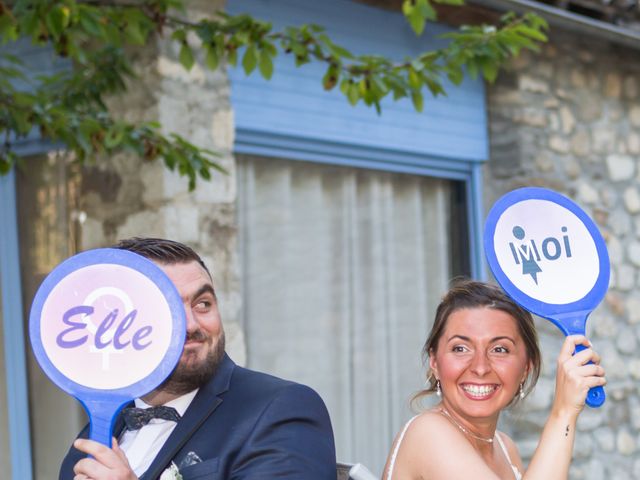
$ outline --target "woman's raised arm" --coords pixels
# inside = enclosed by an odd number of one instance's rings
[[[574,335],[566,338],[558,358],[557,367],[555,396],[550,415],[543,430],[539,444],[524,476],[524,480],[551,480],[568,478],[569,467],[571,461],[576,430],[577,419],[585,404],[585,400],[589,389],[596,386],[602,386],[606,384],[604,369],[600,365],[600,357],[593,349],[588,348],[572,356],[577,344],[591,347],[590,342],[583,336]]]

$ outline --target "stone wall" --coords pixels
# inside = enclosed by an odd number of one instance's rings
[[[509,67],[488,90],[491,159],[485,170],[485,206],[487,211],[497,198],[509,190],[522,186],[542,186],[556,190],[574,199],[594,218],[607,242],[612,268],[611,284],[605,300],[590,317],[587,329],[596,349],[601,353],[608,379],[606,404],[600,409],[586,408],[581,416],[571,472],[571,479],[617,479],[640,478],[640,354],[637,349],[640,332],[640,90],[640,65],[637,52],[554,29],[548,43],[539,54],[524,54]],[[526,461],[532,454],[552,402],[556,357],[563,339],[559,331],[549,322],[538,318],[545,368],[536,390],[520,409],[511,413],[505,420],[504,429],[512,431]]]
[[[224,70],[211,72],[196,64],[189,73],[178,62],[178,50],[168,41],[162,41],[133,52],[133,64],[138,77],[130,83],[128,94],[112,102],[111,107],[115,112],[121,112],[129,120],[160,121],[166,133],[178,133],[199,146],[220,152],[219,162],[228,170],[228,175],[214,173],[212,182],[199,181],[195,192],[189,192],[187,180],[167,170],[161,162],[145,163],[131,156],[122,156],[85,169],[83,173],[81,250],[113,244],[118,239],[134,236],[159,236],[181,241],[195,248],[203,257],[213,274],[226,333],[228,349],[236,362],[244,364],[246,356],[243,336],[239,324],[240,295],[239,264],[237,257],[236,194],[235,162],[231,153],[233,142],[233,120],[229,96],[229,82]],[[224,0],[204,1],[187,2],[189,18],[195,20],[224,7]]]

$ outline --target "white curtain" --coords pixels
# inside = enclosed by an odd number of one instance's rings
[[[411,415],[408,398],[423,385],[424,376],[420,354],[437,305],[451,275],[449,247],[451,183],[431,178],[291,161],[239,156],[239,222],[243,271],[243,319],[247,338],[249,367],[311,385],[325,400],[332,418],[339,461],[363,463],[375,473],[380,474],[395,433]]]

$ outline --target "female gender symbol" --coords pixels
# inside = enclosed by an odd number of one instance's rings
[[[605,243],[597,227],[588,215],[570,199],[553,191],[541,188],[528,187],[512,191],[500,198],[491,209],[486,222],[484,234],[484,246],[489,265],[496,279],[508,295],[524,308],[553,322],[565,335],[584,334],[587,317],[603,299],[608,287],[610,272],[609,259]],[[593,387],[589,391],[585,402],[593,408],[604,404],[605,394],[603,387]],[[579,344],[575,352],[586,348]]]
[[[29,332],[34,354],[43,370],[54,383],[81,402],[91,419],[90,438],[110,447],[114,419],[126,403],[153,390],[173,371],[182,353],[186,331],[185,313],[181,298],[172,282],[156,264],[137,254],[124,250],[107,248],[83,252],[64,261],[47,276],[35,295],[30,314]]]

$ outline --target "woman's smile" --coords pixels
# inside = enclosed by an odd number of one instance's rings
[[[497,384],[482,384],[464,383],[459,386],[463,390],[467,397],[473,400],[486,400],[492,397],[496,391],[501,387]]]

